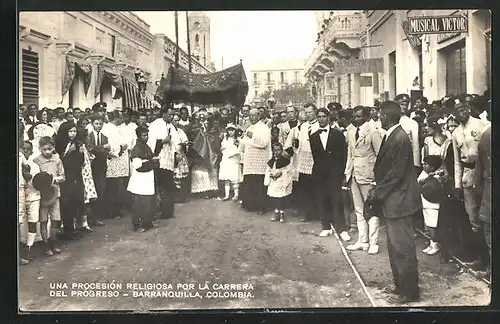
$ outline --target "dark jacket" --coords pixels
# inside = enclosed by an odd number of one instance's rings
[[[412,146],[406,132],[399,125],[382,144],[374,166],[375,181],[376,185],[371,193],[372,201],[380,203],[384,217],[393,219],[412,215],[422,207],[421,197],[414,166]]]
[[[344,135],[337,129],[330,128],[326,149],[324,149],[320,138],[319,131],[315,132],[310,135],[310,144],[314,162],[312,176],[317,180],[323,180],[340,186],[342,181],[347,160],[347,146]]]
[[[478,145],[478,156],[476,162],[474,174],[474,183],[480,204],[479,219],[484,222],[491,223],[491,126],[485,130],[480,139]]]
[[[106,173],[107,169],[107,157],[110,149],[106,149],[102,146],[108,144],[108,138],[101,133],[101,145],[97,146],[95,137],[93,131],[87,135],[87,141],[86,145],[89,152],[95,156],[91,163],[94,171],[99,170],[97,171]]]

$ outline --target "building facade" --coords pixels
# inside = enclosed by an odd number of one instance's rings
[[[357,75],[348,76],[349,91],[342,90],[342,85],[327,81],[330,75],[337,75],[334,68],[340,64],[325,59],[327,51],[323,44],[318,44],[308,62],[305,75],[316,82],[316,96],[319,105],[323,106],[332,101],[341,102],[344,106],[365,105],[372,105],[374,99],[392,99],[397,93],[406,93],[415,98],[422,95],[431,100],[438,100],[445,96],[456,95],[462,93],[481,94],[490,87],[491,59],[491,16],[489,10],[449,10],[374,10],[364,11],[362,21],[364,28],[359,32],[357,45],[359,50],[349,58],[334,58],[337,59],[356,59],[366,62],[375,62],[382,67],[370,70],[366,68]],[[457,15],[467,18],[468,24],[468,33],[435,34],[415,36],[408,34],[408,18],[423,16],[447,16]],[[333,33],[338,26],[330,24],[324,34]],[[337,44],[343,41],[342,36],[334,40]],[[326,36],[321,39],[331,45],[331,42]],[[328,89],[333,86],[334,90],[329,97]],[[345,95],[351,93],[350,97]]]
[[[306,80],[304,74],[305,59],[297,58],[299,59],[290,59],[270,61],[261,62],[255,65],[250,71],[250,87],[248,95],[250,99],[255,98],[267,91],[271,92],[287,85],[300,84],[305,84]]]
[[[40,107],[74,107],[87,108],[100,101],[106,102],[110,110],[124,106],[123,96],[117,95],[117,89],[124,87],[124,82],[130,82],[132,89],[137,87],[134,74],[136,69],[140,69],[148,81],[146,93],[146,99],[151,102],[156,88],[155,84],[160,78],[162,72],[167,72],[169,64],[175,61],[175,43],[163,35],[152,35],[149,30],[149,25],[132,12],[114,11],[62,11],[58,12],[22,12],[19,16],[19,103],[35,103]],[[180,65],[187,69],[189,61],[187,53],[180,49]],[[193,72],[206,73],[210,71],[193,59]]]

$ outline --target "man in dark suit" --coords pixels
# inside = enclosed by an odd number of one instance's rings
[[[478,153],[474,173],[474,184],[480,206],[479,213],[479,219],[482,225],[486,244],[488,246],[489,254],[489,264],[491,268],[491,126],[490,124],[480,137],[478,145]],[[489,268],[486,274],[489,278],[491,272]]]
[[[98,197],[92,204],[92,210],[90,224],[92,226],[103,226],[102,217],[103,219],[106,210],[104,198],[106,184],[107,158],[110,150],[110,146],[108,143],[108,138],[102,134],[102,130],[104,119],[101,115],[96,114],[92,118],[92,130],[88,133],[87,140],[87,148],[91,155],[91,161],[92,175],[95,185]]]
[[[416,249],[413,233],[413,226],[412,215],[422,208],[422,204],[414,167],[412,146],[406,133],[399,124],[402,112],[398,102],[388,101],[380,105],[380,118],[383,128],[387,130],[385,134],[374,166],[375,184],[374,188],[369,192],[366,203],[379,207],[386,220],[387,228],[387,240],[389,257],[395,288],[386,290],[396,295],[389,298],[389,302],[395,304],[405,304],[419,299],[418,275]]]
[[[347,231],[348,230],[343,213],[341,188],[347,159],[347,147],[344,135],[338,130],[331,127],[329,123],[329,111],[324,108],[317,109],[317,117],[320,128],[309,136],[312,155],[314,162],[312,173],[312,177],[314,185],[317,206],[322,225],[322,231],[319,236],[328,236],[332,234],[332,224],[343,240],[349,241],[350,237]]]

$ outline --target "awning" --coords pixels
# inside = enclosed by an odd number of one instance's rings
[[[66,55],[66,58],[64,70],[62,90],[62,94],[63,96],[68,92],[74,81],[77,72],[78,73],[83,76],[84,90],[85,94],[87,94],[89,89],[92,75],[92,68],[90,64],[84,62],[83,60]]]
[[[124,107],[129,108],[136,111],[143,108],[150,109],[154,107],[154,103],[152,97],[147,95],[147,94],[143,97],[141,97],[138,86],[135,81],[132,80],[127,77],[123,76],[122,75],[123,93],[124,103]]]

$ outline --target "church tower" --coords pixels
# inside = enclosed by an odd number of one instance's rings
[[[199,11],[188,11],[189,23],[190,45],[192,54],[203,66],[207,67],[211,67],[211,59],[210,36],[210,20],[206,13]]]

